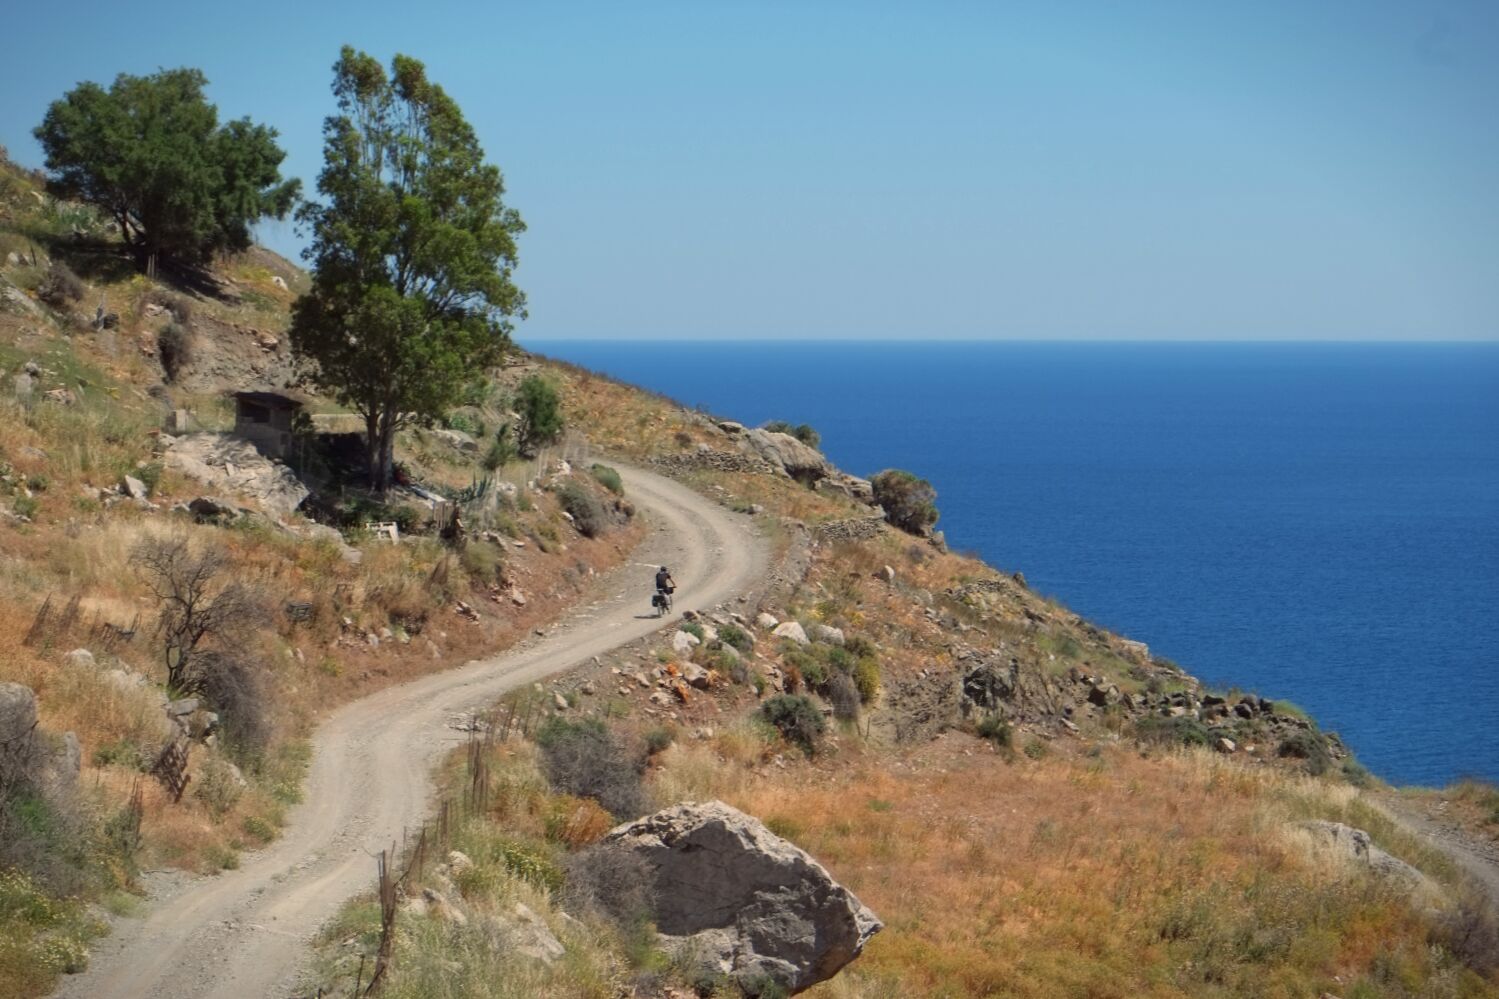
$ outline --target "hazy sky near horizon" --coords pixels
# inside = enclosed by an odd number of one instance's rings
[[[278,128],[289,156],[284,169],[312,189],[321,163],[321,119],[332,111],[331,65],[345,42],[387,61],[397,51],[419,57],[469,116],[528,224],[517,278],[531,300],[522,341],[562,337],[1197,339],[1499,339],[1499,5],[1483,0],[1298,0],[1056,3],[858,2],[660,3],[188,4],[168,0],[143,8],[95,1],[36,6],[6,21],[0,140],[21,163],[41,165],[32,131],[51,101],[79,82],[190,64],[204,70],[223,119],[245,115]],[[262,241],[291,256],[301,246],[290,222],[262,226]]]

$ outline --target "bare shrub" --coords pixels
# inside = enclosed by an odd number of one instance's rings
[[[184,367],[189,363],[191,356],[191,337],[188,327],[173,320],[158,336],[157,346],[159,358],[168,381],[175,381]]]
[[[81,279],[65,264],[57,260],[53,260],[36,290],[38,298],[55,308],[62,309],[82,300],[86,291],[86,287]]]
[[[1499,970],[1499,912],[1478,894],[1469,894],[1461,899],[1454,907],[1440,918],[1434,930],[1433,937],[1462,962],[1482,975],[1490,975]]]
[[[599,844],[573,854],[564,861],[565,882],[562,892],[563,907],[579,915],[595,913],[626,927],[645,922],[653,917],[653,874],[649,865],[632,851],[613,844]]]
[[[827,683],[827,697],[833,708],[835,718],[842,720],[850,720],[858,717],[862,700],[858,686],[849,674],[835,670]]]
[[[203,679],[202,694],[221,716],[220,731],[226,747],[243,762],[256,764],[272,740],[274,733],[274,707],[267,693],[266,669],[238,651],[210,651],[197,654]]]
[[[608,529],[610,521],[606,510],[598,498],[587,488],[576,482],[569,481],[562,484],[557,491],[559,501],[564,510],[571,515],[576,526],[583,535],[590,538],[598,537]]]
[[[543,771],[554,790],[595,800],[618,819],[634,819],[647,811],[647,801],[641,782],[642,760],[627,751],[604,725],[596,721],[570,722],[554,717],[538,730],[537,743],[541,750]]]
[[[240,648],[256,627],[269,620],[265,602],[257,591],[233,578],[229,555],[219,547],[192,544],[182,535],[145,536],[132,550],[131,562],[159,605],[159,627],[168,688],[180,696],[206,692],[209,671],[230,661],[225,655],[206,655],[210,652],[223,653]]]

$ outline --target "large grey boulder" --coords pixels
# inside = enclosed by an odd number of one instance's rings
[[[1301,822],[1301,827],[1312,833],[1314,837],[1357,864],[1366,866],[1377,876],[1402,884],[1413,890],[1432,886],[1430,880],[1417,869],[1375,846],[1367,832],[1341,823],[1319,820]]]
[[[752,995],[772,984],[795,994],[827,979],[859,955],[869,939],[883,927],[879,919],[808,854],[768,830],[761,822],[719,801],[679,805],[616,828],[605,837],[605,846],[631,850],[653,873],[652,891],[657,928],[665,944],[680,956],[698,963],[705,973],[732,978]]]
[[[801,482],[810,485],[833,474],[835,470],[820,451],[787,434],[756,428],[745,432],[741,439],[746,451],[763,459],[774,468]]]
[[[285,464],[267,458],[249,441],[226,434],[196,433],[170,438],[163,461],[167,466],[219,491],[254,499],[269,514],[284,516],[295,510],[309,496],[309,491]]]
[[[0,745],[15,743],[30,735],[37,722],[36,698],[34,692],[28,687],[14,682],[0,682]]]
[[[30,687],[11,682],[0,682],[0,788],[27,781],[32,775],[32,769],[37,718],[36,696]]]

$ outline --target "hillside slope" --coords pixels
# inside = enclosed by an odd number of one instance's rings
[[[367,835],[386,838],[418,819],[440,713],[498,697],[514,676],[465,687],[479,667],[441,671],[518,645],[607,586],[640,586],[661,555],[649,546],[653,479],[582,470],[597,457],[665,475],[717,505],[699,520],[752,528],[768,547],[765,571],[738,562],[699,583],[687,552],[678,619],[634,622],[628,602],[573,611],[638,638],[560,630],[493,662],[571,672],[471,716],[434,773],[440,810],[425,823],[442,862],[416,864],[403,886],[383,995],[734,995],[656,937],[646,909],[622,916],[586,892],[588,852],[625,812],[720,798],[816,856],[886,923],[858,960],[811,994],[834,996],[983,995],[1499,995],[1499,923],[1462,868],[1384,805],[1392,795],[1361,769],[1336,737],[1270,692],[1211,691],[1140,644],[1097,628],[1003,572],[889,525],[864,484],[792,439],[739,426],[576,368],[520,356],[442,427],[404,436],[399,456],[419,487],[388,503],[360,494],[330,444],[296,467],[315,496],[292,514],[255,500],[233,470],[208,486],[171,461],[179,410],[192,430],[229,430],[231,390],[284,388],[286,309],[305,277],[258,250],[172,285],[149,283],[121,268],[108,230],[83,210],[49,201],[28,174],[0,167],[0,519],[1,677],[34,693],[38,721],[25,765],[0,783],[0,993],[44,994],[62,973],[82,971],[104,907],[124,920],[109,956],[64,991],[82,995],[167,973],[199,990],[259,988],[281,978],[291,947],[265,916],[305,936],[374,863],[310,845],[364,820],[361,778],[330,799],[341,738],[381,736],[364,773],[398,773]],[[253,583],[266,610],[232,645],[246,666],[191,706],[171,701],[143,552],[166,537],[222,559],[219,579]],[[328,922],[298,991],[338,993],[367,978],[381,945],[381,907],[365,896]],[[480,464],[521,378],[539,373],[560,387],[569,434],[536,459]],[[556,769],[552,746],[578,732],[602,732],[615,787],[582,793]],[[517,902],[547,928],[562,956],[545,960],[512,945]],[[456,542],[423,523],[424,493],[456,499],[470,531]],[[186,747],[188,784],[179,802],[151,772],[168,742]],[[1492,842],[1483,787],[1450,794],[1467,828]],[[1346,849],[1325,822],[1358,828],[1406,869]],[[167,869],[183,895],[146,901],[142,870]],[[566,502],[580,489],[602,527],[590,538]],[[311,399],[317,427],[346,430],[336,406]],[[231,953],[222,970],[174,962],[187,955]],[[382,541],[367,524],[400,521],[403,542]],[[448,689],[418,715],[399,708]]]

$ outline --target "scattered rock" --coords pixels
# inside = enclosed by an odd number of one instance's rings
[[[819,623],[814,625],[812,629],[812,638],[817,641],[829,644],[840,646],[845,644],[844,632],[838,628]]]
[[[770,832],[761,822],[718,801],[679,805],[612,830],[603,843],[632,851],[654,871],[653,893],[658,931],[664,944],[711,975],[726,975],[751,988],[769,979],[794,994],[831,977],[856,957],[882,925],[877,917],[808,854]]]
[[[755,622],[756,626],[762,629],[768,630],[776,628],[779,623],[778,619],[766,612],[760,612],[756,617]]]
[[[124,475],[121,481],[120,488],[121,494],[129,498],[143,500],[148,499],[148,490],[144,483],[139,479],[129,475]]]
[[[434,919],[457,926],[466,926],[468,922],[467,916],[450,902],[444,895],[431,888],[423,888],[421,898],[425,905],[425,913]]]
[[[700,644],[700,640],[697,636],[685,631],[678,631],[673,634],[671,641],[672,648],[680,655],[686,655],[696,646]]]
[[[278,275],[273,275],[270,282],[277,288],[283,291],[287,291],[288,287],[284,279]]]
[[[557,710],[562,711],[566,711],[570,706],[566,698],[559,692],[553,692],[553,703]]]
[[[810,644],[810,640],[801,625],[795,621],[789,621],[780,624],[771,631],[774,636],[787,639],[804,646]]]
[[[72,668],[89,669],[95,668],[97,664],[94,655],[87,649],[79,648],[66,653],[63,657],[64,665]]]
[[[1233,754],[1237,749],[1237,744],[1231,739],[1227,737],[1219,737],[1214,744],[1217,751],[1227,754]]]

